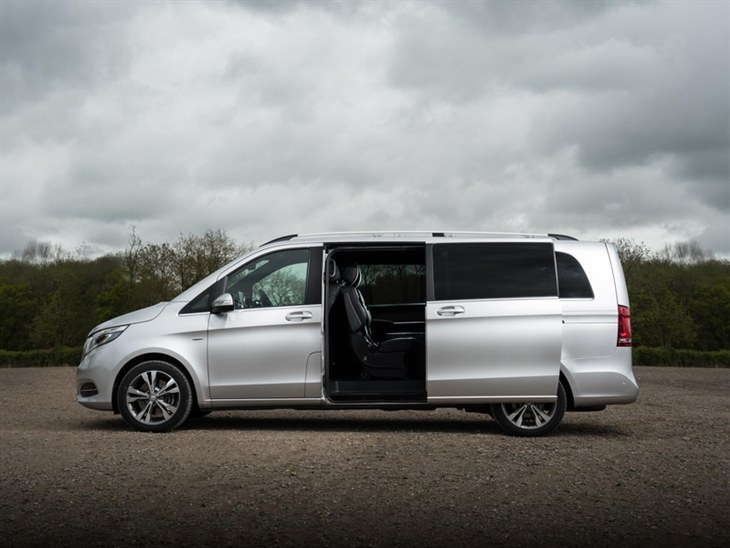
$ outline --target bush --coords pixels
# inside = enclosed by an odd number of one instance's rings
[[[81,359],[82,347],[65,347],[58,349],[46,349],[40,350],[18,351],[0,350],[0,368],[32,367],[77,366]]]
[[[665,347],[644,347],[642,346],[633,348],[633,365],[658,366],[687,367],[701,367],[730,368],[730,350],[726,349],[714,351],[702,351],[687,349],[677,349]]]

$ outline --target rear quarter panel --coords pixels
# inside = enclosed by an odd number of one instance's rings
[[[618,320],[618,304],[629,306],[628,294],[618,255],[613,245],[600,242],[566,242],[560,241],[555,244],[556,251],[570,254],[581,263],[591,284],[594,294],[594,299],[561,299],[562,310],[563,342],[561,357],[561,370],[571,386],[576,407],[632,402],[638,397],[638,386],[633,374],[631,348],[617,348]]]

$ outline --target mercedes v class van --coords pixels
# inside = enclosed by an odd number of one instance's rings
[[[629,298],[616,248],[605,242],[583,242],[560,235],[404,232],[400,233],[347,233],[288,236],[271,241],[216,271],[172,300],[104,322],[90,332],[77,373],[77,401],[88,408],[118,412],[132,427],[145,431],[167,431],[182,425],[189,416],[221,409],[432,409],[448,407],[492,415],[502,428],[515,435],[534,436],[552,432],[567,411],[595,410],[636,401],[639,390],[632,371]]]

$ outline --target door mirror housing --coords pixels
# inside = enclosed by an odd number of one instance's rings
[[[211,312],[214,314],[219,314],[234,311],[234,301],[232,295],[229,293],[224,293],[216,298],[212,303]]]

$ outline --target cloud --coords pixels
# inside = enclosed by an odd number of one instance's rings
[[[0,135],[1,215],[0,256],[34,239],[55,241],[72,250],[83,242],[100,252],[124,247],[132,224],[145,240],[159,241],[221,227],[242,241],[264,241],[281,233],[365,229],[440,229],[566,232],[582,237],[637,237],[658,248],[673,240],[696,238],[706,247],[730,256],[730,43],[730,9],[726,3],[542,2],[277,2],[94,2],[3,2],[0,33]]]

